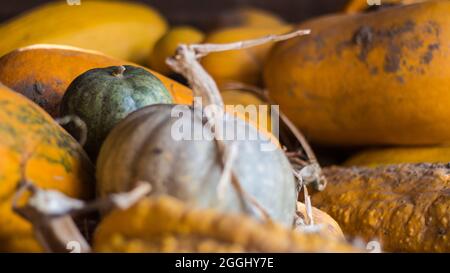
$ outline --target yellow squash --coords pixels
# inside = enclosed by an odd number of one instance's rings
[[[262,69],[266,56],[273,44],[267,44],[242,50],[235,50],[216,53],[212,53],[202,59],[202,65],[220,85],[228,81],[232,81],[256,85],[260,82]],[[206,38],[205,43],[228,43],[257,38],[272,34],[280,34],[285,33],[291,30],[291,26],[284,25],[280,26],[262,27],[246,26],[221,29],[211,33]]]
[[[450,113],[450,27],[450,1],[431,1],[423,3],[396,7],[363,14],[337,15],[316,19],[302,24],[299,28],[310,28],[313,34],[293,39],[277,44],[268,59],[264,76],[271,97],[280,105],[281,109],[305,134],[313,142],[329,145],[375,145],[379,144],[406,145],[430,145],[450,142],[450,124],[448,120]]]
[[[21,95],[0,84],[0,252],[37,252],[43,250],[34,237],[30,223],[20,217],[12,211],[12,199],[19,182],[24,178],[42,188],[58,190],[70,196],[78,198],[89,198],[93,193],[93,167],[77,142],[58,125],[54,122],[52,118],[39,107]],[[23,171],[25,178],[21,175]]]
[[[204,34],[199,30],[195,28],[188,26],[178,26],[180,27],[175,27],[168,31],[156,44],[151,55],[148,63],[151,68],[163,74],[167,75],[173,72],[166,63],[166,59],[171,56],[175,55],[175,52],[179,44],[183,43],[188,44],[201,43],[204,38]]]
[[[100,51],[120,59],[141,63],[146,61],[155,43],[166,31],[166,22],[155,10],[144,5],[115,1],[84,1],[78,6],[70,6],[64,1],[57,1],[39,7],[5,23],[0,26],[0,36],[3,40],[0,44],[0,56],[5,54],[17,48],[33,44],[42,43],[62,44]]]
[[[246,26],[261,27],[268,27],[281,26],[287,24],[282,18],[275,14],[269,11],[252,7],[247,7],[245,8],[241,8],[224,13],[219,19],[219,28],[230,27]]]
[[[398,164],[403,163],[445,163],[450,162],[450,147],[442,146],[444,147],[434,146],[429,147],[398,147],[375,149],[363,151],[354,155],[345,162],[344,165],[349,166],[365,166],[374,167],[382,165]]]

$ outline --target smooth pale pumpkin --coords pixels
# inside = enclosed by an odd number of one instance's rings
[[[359,252],[360,250],[340,240],[334,238],[324,237],[320,234],[292,231],[274,223],[260,223],[242,215],[224,214],[211,209],[199,209],[193,208],[173,198],[164,196],[157,198],[146,198],[128,210],[115,210],[104,218],[100,224],[94,236],[94,250],[98,252],[203,252],[308,252]]]
[[[313,30],[311,35],[293,39],[277,44],[267,62],[264,76],[271,98],[280,104],[281,109],[302,131],[313,142],[328,145],[374,145],[378,144],[419,145],[428,145],[450,142],[450,126],[448,122],[450,98],[449,88],[450,84],[450,28],[450,1],[431,1],[425,3],[396,7],[363,14],[337,15],[312,20],[299,26],[299,28],[309,28]]]
[[[428,0],[385,0],[381,1],[381,5],[369,5],[367,0],[350,0],[345,9],[346,12],[351,13],[364,11],[369,9],[373,7],[379,7],[395,5],[404,5],[422,2],[426,1],[430,1]]]
[[[165,33],[167,26],[165,20],[153,9],[145,5],[127,2],[111,1],[87,1],[78,6],[70,6],[64,1],[58,1],[41,6],[7,22],[0,26],[0,37],[6,37],[0,45],[0,56],[20,47],[41,43],[62,44],[100,51],[117,58],[143,64],[147,59],[156,41]]]
[[[97,163],[97,189],[101,197],[113,193],[127,191],[135,187],[137,182],[144,180],[152,184],[152,195],[168,194],[189,204],[202,208],[214,208],[221,211],[246,213],[257,218],[262,217],[248,202],[242,203],[234,187],[228,182],[221,191],[222,199],[218,193],[218,185],[222,172],[222,165],[218,155],[217,146],[208,130],[203,130],[204,138],[198,129],[204,128],[202,118],[199,114],[194,114],[188,105],[181,109],[176,105],[152,105],[141,109],[131,114],[114,128],[102,146]],[[233,124],[236,129],[232,132],[248,132],[247,137],[235,140],[238,152],[233,164],[233,168],[244,190],[255,198],[267,211],[272,218],[286,226],[292,226],[294,219],[296,203],[296,186],[292,172],[291,166],[284,153],[267,135],[240,119],[227,116],[226,126]],[[228,146],[231,141],[225,140]],[[255,136],[254,140],[248,136]],[[191,128],[197,131],[192,132]]]
[[[71,83],[63,97],[60,111],[62,116],[71,115],[75,115],[82,119],[87,125],[87,139],[84,147],[92,159],[96,158],[103,142],[108,134],[114,126],[129,114],[134,111],[145,106],[158,103],[172,103],[172,99],[169,93],[160,80],[149,72],[142,68],[127,65],[93,69],[86,72],[79,76]],[[78,132],[75,127],[67,127],[72,135],[76,136]]]
[[[212,53],[202,59],[201,63],[211,76],[220,84],[226,83],[228,81],[233,81],[255,85],[260,84],[262,69],[266,56],[273,44],[268,42],[268,44],[241,50],[235,50],[216,53]],[[258,27],[248,26],[220,29],[208,34],[204,43],[228,43],[251,39],[259,38],[263,36],[274,34],[282,34],[290,31],[293,27],[287,26]]]
[[[0,252],[37,252],[43,250],[34,237],[31,224],[12,211],[12,198],[21,179],[22,164],[27,180],[42,188],[58,190],[70,196],[78,198],[88,198],[92,196],[94,184],[93,173],[93,166],[76,141],[54,122],[51,117],[36,105],[21,95],[0,84],[0,231]]]
[[[325,168],[324,173],[328,181],[327,187],[324,191],[313,195],[312,199],[315,206],[328,213],[338,222],[346,235],[360,237],[367,241],[374,240],[380,240],[383,251],[394,252],[450,252],[450,170],[448,164],[403,164],[374,168]]]
[[[365,166],[374,167],[382,165],[398,164],[403,163],[445,163],[450,162],[450,147],[443,146],[445,147],[431,146],[433,147],[399,147],[385,148],[366,150],[358,153],[349,158],[344,164],[347,166]]]
[[[12,89],[28,97],[42,107],[54,117],[59,116],[59,106],[61,98],[71,82],[78,76],[90,69],[112,66],[125,65],[136,65],[131,63],[110,57],[94,51],[89,51],[71,47],[52,45],[36,45],[16,50],[0,58],[0,81]],[[153,71],[148,70],[153,74],[160,79],[171,94],[175,103],[186,104],[191,104],[192,100],[192,92],[189,88],[159,74]]]
[[[267,10],[260,9],[252,7],[248,7],[244,8],[239,8],[225,13],[219,17],[218,28],[233,27],[244,26],[261,27],[270,27],[286,25],[286,22],[279,16]]]
[[[193,27],[187,26],[179,26],[171,29],[157,42],[149,59],[148,64],[151,68],[163,74],[168,75],[174,72],[170,69],[166,63],[166,59],[174,55],[178,46],[183,43],[188,44],[192,44],[201,43],[204,39],[204,34],[199,30]]]

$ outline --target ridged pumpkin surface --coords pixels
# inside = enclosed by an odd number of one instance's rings
[[[193,117],[192,110],[186,106],[183,112],[173,111],[175,105],[152,105],[140,109],[131,114],[116,126],[108,136],[101,149],[97,163],[97,189],[101,196],[113,193],[127,191],[135,187],[137,182],[144,181],[151,183],[153,195],[168,194],[196,207],[207,208],[215,208],[222,211],[246,213],[257,218],[262,217],[248,202],[242,203],[235,188],[229,183],[218,189],[223,169],[215,143],[210,132],[205,129],[203,138],[199,129],[204,128],[201,117],[197,114]],[[296,187],[291,166],[284,153],[266,134],[259,132],[252,126],[237,118],[226,118],[227,130],[233,123],[236,129],[232,132],[248,132],[247,137],[236,140],[237,152],[233,167],[243,189],[260,203],[274,220],[286,226],[292,226],[296,207]],[[192,134],[188,134],[190,128],[198,129]],[[232,141],[225,139],[227,145]],[[251,140],[250,135],[256,137]],[[181,138],[184,136],[192,139]]]
[[[31,224],[12,212],[12,197],[21,178],[22,165],[27,179],[38,186],[47,189],[55,189],[76,198],[88,198],[92,195],[94,186],[93,175],[93,167],[77,142],[52,120],[52,118],[36,105],[21,95],[12,91],[0,84],[0,230],[0,252],[29,252],[42,251],[41,247],[35,239],[32,231]]]
[[[344,164],[347,166],[365,166],[374,167],[384,165],[407,163],[446,163],[450,162],[450,147],[446,146],[440,147],[435,147],[402,147],[384,148],[368,150],[357,153],[347,160]]]
[[[12,89],[23,94],[41,106],[54,117],[59,116],[59,106],[61,98],[71,82],[78,76],[90,69],[112,66],[123,65],[134,65],[134,64],[104,55],[98,52],[83,50],[77,48],[53,45],[37,45],[16,50],[0,58],[0,81]],[[153,71],[148,70],[153,74],[159,78],[170,92],[173,98],[175,103],[186,104],[191,104],[192,100],[192,92],[189,88]]]
[[[75,46],[87,49],[97,50],[120,59],[140,63],[144,63],[157,40],[163,35],[167,28],[165,20],[154,10],[147,6],[134,3],[115,1],[86,1],[78,6],[70,6],[64,1],[59,1],[41,6],[7,22],[0,26],[0,37],[6,37],[0,45],[0,56],[20,47],[41,43],[59,44]]]
[[[280,105],[281,109],[305,134],[313,142],[330,145],[374,145],[378,144],[407,145],[430,145],[450,142],[450,127],[448,122],[450,98],[449,88],[450,84],[450,27],[450,1],[432,1],[419,4],[395,7],[365,14],[339,15],[315,19],[298,26],[312,29],[311,35],[297,38],[276,44],[266,65],[264,78],[272,98]]]
[[[341,240],[324,237],[319,234],[305,233],[289,230],[273,223],[262,224],[244,216],[220,213],[214,210],[194,209],[172,198],[165,196],[159,198],[143,200],[133,207],[124,211],[116,210],[104,218],[97,230],[94,237],[94,250],[100,252],[236,252],[356,252],[361,251]]]
[[[367,241],[374,240],[380,240],[383,251],[394,252],[450,252],[450,166],[442,164],[405,164],[380,167],[375,169],[367,168],[342,168],[334,167],[324,169],[324,174],[328,180],[327,188],[322,192],[313,195],[312,200],[315,206],[328,213],[338,222],[346,235],[360,237]]]

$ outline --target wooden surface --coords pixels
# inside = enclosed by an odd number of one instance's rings
[[[158,9],[169,19],[172,24],[191,24],[205,28],[222,12],[238,7],[245,6],[252,6],[259,7],[271,10],[281,15],[287,20],[294,22],[298,22],[307,18],[340,10],[348,0],[134,0],[137,2],[142,2],[150,4]],[[18,0],[14,1],[4,0],[0,0],[0,22],[5,20],[41,4],[50,0]],[[82,2],[88,0],[80,0]]]

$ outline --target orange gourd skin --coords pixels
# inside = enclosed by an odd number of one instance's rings
[[[313,216],[312,217],[315,225],[322,226],[320,231],[322,235],[332,237],[330,238],[335,238],[339,240],[345,240],[344,234],[338,223],[329,215],[325,212],[315,207],[312,207],[312,212]],[[305,204],[297,201],[297,214],[304,222],[307,216],[307,213]]]
[[[306,233],[288,230],[275,223],[260,223],[242,215],[232,214],[225,214],[209,209],[195,209],[173,198],[166,196],[144,199],[128,210],[116,210],[105,217],[98,227],[94,236],[94,250],[100,252],[223,252],[356,252],[360,250],[338,239],[325,237],[320,234]]]
[[[0,58],[0,82],[31,99],[47,111],[54,117],[59,116],[59,107],[60,101],[69,84],[78,76],[90,69],[128,64],[137,66],[131,63],[110,57],[98,52],[79,49],[73,47],[69,47],[52,45],[37,45],[16,50]],[[168,78],[153,71],[148,70],[161,80],[174,99],[175,103],[184,104],[190,104],[192,100],[192,93],[190,89]]]
[[[27,180],[44,189],[55,189],[75,198],[87,199],[92,197],[94,184],[93,167],[89,160],[76,141],[54,122],[51,117],[36,105],[21,95],[0,84],[0,252],[38,252],[43,250],[34,237],[30,223],[20,217],[12,211],[12,197],[21,179],[21,170],[23,169]]]
[[[324,173],[328,180],[327,188],[322,192],[314,194],[312,198],[314,205],[331,215],[339,224],[346,235],[360,237],[367,241],[374,240],[380,240],[383,251],[394,252],[450,252],[450,168],[448,164],[405,164],[387,166],[376,168],[345,168],[333,167],[324,169]]]
[[[389,8],[374,12],[355,14],[333,15],[311,20],[298,27],[312,29],[310,35],[289,40],[275,45],[265,66],[264,78],[271,97],[279,104],[281,109],[304,133],[310,141],[324,145],[354,146],[365,145],[432,145],[448,143],[450,138],[450,127],[448,122],[450,95],[449,89],[450,83],[450,50],[449,46],[450,38],[450,1],[431,1],[422,3]],[[418,112],[418,108],[427,110]]]

